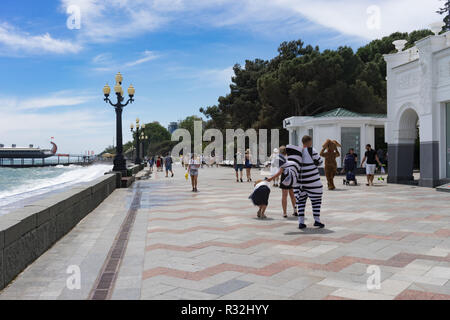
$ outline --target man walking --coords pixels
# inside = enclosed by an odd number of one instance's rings
[[[171,174],[171,177],[175,177],[174,176],[172,168],[172,165],[173,161],[171,156],[170,153],[164,158],[165,169],[166,173],[166,177],[168,177],[169,170]]]
[[[373,150],[370,144],[367,144],[366,149],[365,155],[361,163],[362,168],[367,159],[366,169],[367,181],[366,187],[367,186],[373,186],[374,177],[375,177],[376,166],[377,162],[382,168],[382,165],[375,150]]]

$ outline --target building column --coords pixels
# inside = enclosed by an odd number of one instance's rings
[[[414,157],[415,143],[403,143],[401,144],[388,144],[388,183],[406,183],[414,181],[413,173],[414,161]]]
[[[423,187],[429,187],[433,188],[439,185],[440,181],[439,176],[439,141],[431,141],[429,142],[420,142],[420,178],[419,185]]]

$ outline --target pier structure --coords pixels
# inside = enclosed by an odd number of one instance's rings
[[[48,167],[61,165],[65,166],[72,165],[88,165],[93,164],[96,160],[95,156],[78,155],[62,154],[56,154],[52,157],[48,158],[28,158],[24,157],[20,158],[0,158],[0,167],[17,168],[44,167]]]

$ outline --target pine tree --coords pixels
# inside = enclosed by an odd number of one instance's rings
[[[443,27],[444,31],[450,31],[450,0],[442,0],[440,1],[445,1],[444,7],[439,9],[437,12],[438,13],[442,15],[445,15],[444,21],[446,25]]]

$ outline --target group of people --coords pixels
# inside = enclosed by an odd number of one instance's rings
[[[362,168],[366,163],[365,167],[366,171],[367,182],[366,186],[374,186],[374,182],[375,174],[377,167],[377,163],[383,173],[385,164],[382,162],[384,159],[384,154],[382,150],[375,151],[370,144],[366,144],[366,151],[360,165]],[[354,177],[354,172],[357,167],[358,163],[358,156],[352,147],[347,154],[344,160],[344,171],[353,174],[350,176]]]
[[[150,169],[151,173],[156,165],[156,168],[157,172],[164,172],[164,167],[165,169],[166,177],[169,177],[169,171],[171,175],[171,177],[174,177],[173,168],[173,160],[170,154],[167,154],[165,157],[160,155],[155,157],[156,156],[152,156],[149,160],[148,158],[148,162]]]
[[[249,198],[252,200],[253,204],[259,207],[257,214],[258,218],[262,219],[266,218],[265,212],[267,208],[270,191],[270,182],[279,180],[279,185],[282,191],[282,196],[283,216],[287,218],[287,197],[290,197],[294,211],[293,215],[298,216],[300,229],[306,228],[305,219],[305,208],[308,197],[312,204],[315,227],[324,228],[325,226],[320,219],[323,190],[323,186],[320,177],[319,168],[323,162],[322,158],[312,146],[312,137],[305,135],[302,139],[302,147],[290,145],[281,148],[276,160],[278,163],[278,170],[271,177],[264,180],[260,180],[255,183],[255,188]]]
[[[243,156],[240,152],[237,152],[234,156],[234,168],[236,176],[236,182],[243,182],[243,170],[245,167],[246,171],[246,174],[247,182],[251,182],[252,180],[251,174],[252,164],[250,151],[248,148]],[[240,172],[240,177],[239,175]]]
[[[312,137],[305,135],[302,139],[302,147],[290,145],[286,147],[282,146],[279,150],[274,150],[275,155],[270,163],[272,168],[270,177],[256,182],[253,192],[249,197],[252,201],[254,205],[259,207],[257,214],[258,218],[263,219],[267,218],[265,214],[268,204],[270,193],[270,183],[273,182],[275,186],[279,186],[282,191],[282,201],[283,217],[287,218],[287,199],[290,198],[294,212],[292,216],[298,216],[300,229],[306,228],[305,219],[305,210],[307,199],[310,199],[312,206],[315,227],[324,228],[325,226],[320,219],[323,191],[323,186],[320,175],[319,168],[323,163],[322,158],[312,146]],[[367,186],[373,186],[374,177],[377,164],[383,169],[383,165],[378,154],[369,143],[361,163],[362,168],[366,162]],[[345,162],[350,161],[354,165],[351,170],[357,168],[358,156],[351,148],[345,158]]]
[[[203,168],[204,166],[209,167],[215,167],[213,166],[219,167],[219,162],[216,156],[210,155],[212,156],[204,156],[203,154],[197,157],[194,156],[196,159],[199,163],[200,167]],[[188,154],[180,157],[181,163],[183,168],[187,169],[192,158],[193,154]]]

